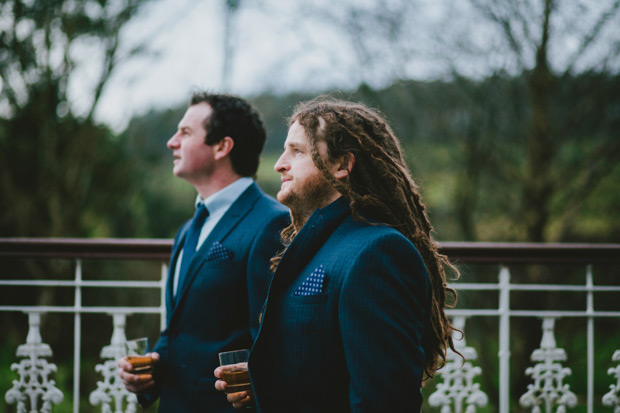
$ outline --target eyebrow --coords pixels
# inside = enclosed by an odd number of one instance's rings
[[[303,142],[298,142],[292,141],[294,142],[285,142],[283,148],[286,149],[288,145],[288,147],[300,149],[306,149],[307,147],[307,145],[302,143]]]

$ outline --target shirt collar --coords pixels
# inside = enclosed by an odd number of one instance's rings
[[[196,208],[202,202],[207,208],[210,215],[217,214],[219,210],[227,210],[237,198],[253,183],[253,179],[249,177],[243,177],[223,188],[217,192],[204,199],[201,198],[200,194],[197,195],[195,203]]]

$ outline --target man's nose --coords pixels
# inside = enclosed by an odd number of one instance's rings
[[[289,169],[289,165],[288,164],[283,158],[284,158],[284,154],[280,156],[280,157],[276,162],[274,166],[274,170],[279,173],[281,173]]]
[[[177,146],[177,138],[176,140],[177,134],[175,133],[167,142],[167,147],[171,149]]]

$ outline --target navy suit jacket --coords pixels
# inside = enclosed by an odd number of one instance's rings
[[[422,399],[420,391],[425,359],[422,338],[428,325],[430,285],[425,265],[414,245],[399,232],[384,225],[372,225],[352,219],[347,199],[340,199],[312,215],[286,251],[273,277],[259,332],[250,355],[249,367],[258,409],[263,412],[420,412]]]
[[[179,285],[176,297],[172,297],[172,281],[178,255],[184,244],[191,219],[178,232],[174,242],[166,291],[167,327],[162,333],[153,350],[159,353],[161,357],[155,372],[156,389],[152,392],[138,398],[143,405],[149,405],[159,396],[159,412],[233,412],[234,410],[224,394],[214,389],[215,378],[212,371],[219,365],[218,352],[250,348],[258,327],[258,318],[264,302],[272,274],[269,270],[269,260],[281,249],[280,232],[289,222],[288,210],[271,197],[265,195],[254,182],[236,200],[210,233],[193,258],[183,285]],[[214,245],[220,254],[213,254]]]

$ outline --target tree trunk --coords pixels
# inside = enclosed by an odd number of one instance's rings
[[[527,239],[533,242],[543,242],[545,238],[545,232],[549,219],[549,209],[553,186],[552,181],[552,163],[555,153],[551,127],[550,98],[553,91],[554,78],[549,69],[547,57],[547,48],[549,36],[549,21],[552,10],[553,0],[546,0],[542,39],[536,55],[536,65],[530,76],[528,84],[530,91],[532,114],[531,128],[526,139],[527,151],[527,168],[524,181],[523,207],[523,216]]]

